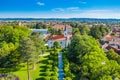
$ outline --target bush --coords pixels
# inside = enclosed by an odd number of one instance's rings
[[[48,60],[48,64],[53,64],[53,60]]]
[[[50,80],[50,77],[46,76],[44,77],[42,77],[41,80]]]
[[[70,77],[66,77],[64,80],[72,80]]]
[[[53,71],[55,72],[58,72],[58,67],[53,67]]]
[[[44,71],[48,72],[46,71],[51,71],[51,68],[45,68],[47,69]]]
[[[46,67],[48,68],[52,68],[52,65],[47,65]]]
[[[58,80],[58,77],[54,76],[53,76],[49,79],[52,80]]]
[[[45,74],[45,76],[51,76],[51,72],[50,71],[46,71]]]
[[[52,72],[51,76],[54,76],[58,77],[58,72]]]

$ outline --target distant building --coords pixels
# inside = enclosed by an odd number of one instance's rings
[[[19,22],[18,25],[21,26],[26,26],[28,24],[24,22]]]
[[[68,33],[72,33],[72,27],[69,25],[57,24],[56,24],[52,27],[56,30],[61,30],[63,33],[66,28]]]
[[[107,40],[107,43],[103,44],[102,47],[105,51],[107,51],[111,49],[113,49],[116,53],[120,54],[120,31],[117,27],[116,29],[114,29],[111,31],[115,33],[115,35],[107,34],[109,35],[104,36],[101,40],[106,42]]]

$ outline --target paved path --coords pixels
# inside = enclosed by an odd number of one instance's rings
[[[58,56],[58,76],[59,80],[64,80],[64,75],[63,66],[62,53],[61,51]]]

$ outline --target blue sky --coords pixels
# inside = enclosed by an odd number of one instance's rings
[[[120,0],[1,0],[0,3],[0,17],[3,18],[74,18],[72,17],[77,18],[120,18]]]

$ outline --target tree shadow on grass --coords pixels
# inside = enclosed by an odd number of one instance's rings
[[[15,67],[1,69],[0,71],[2,71],[6,73],[9,72],[14,72],[18,71],[22,68],[26,66],[22,65],[19,65],[17,66],[13,66]]]
[[[43,72],[38,75],[40,76],[44,76],[45,77],[46,76],[46,72]]]
[[[39,78],[35,79],[37,80],[47,80],[43,77]]]
[[[41,63],[46,64],[48,63],[48,60],[42,60]]]
[[[48,62],[48,60],[46,58],[45,60],[39,61],[36,63],[39,64],[41,63],[42,64],[47,64]]]

